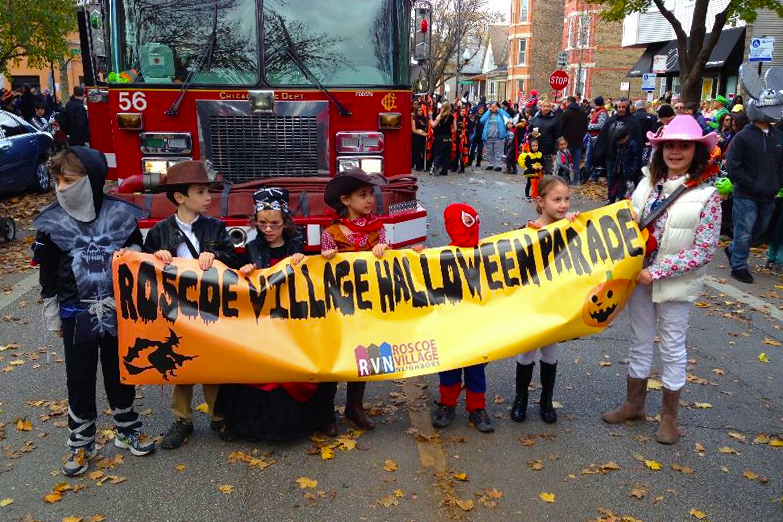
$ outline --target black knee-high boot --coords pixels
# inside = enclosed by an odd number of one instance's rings
[[[557,363],[551,364],[540,361],[540,376],[542,388],[540,403],[540,414],[543,421],[547,423],[555,423],[557,420],[557,415],[555,410],[552,405],[553,390],[556,378],[557,367]]]
[[[528,402],[528,388],[530,384],[535,363],[533,362],[527,365],[523,365],[517,362],[516,365],[516,397],[511,412],[511,419],[517,422],[523,422],[526,418],[526,414]]]

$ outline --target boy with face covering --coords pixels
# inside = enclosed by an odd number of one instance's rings
[[[142,423],[134,409],[135,386],[120,384],[116,314],[113,293],[111,262],[114,253],[125,249],[141,251],[142,237],[136,221],[144,216],[140,208],[102,193],[108,167],[103,153],[86,147],[75,146],[58,154],[52,161],[51,170],[55,177],[57,202],[44,209],[34,222],[38,231],[33,248],[33,262],[40,266],[41,297],[44,301],[44,327],[63,338],[67,379],[68,401],[69,454],[61,471],[67,476],[78,476],[87,470],[89,460],[96,455],[95,440],[97,412],[96,407],[96,382],[97,364],[100,359],[106,392],[115,422],[115,445],[139,456],[151,453],[155,448],[155,443],[141,433]]]
[[[439,372],[440,384],[440,397],[439,406],[432,421],[434,427],[442,428],[448,426],[455,416],[456,404],[462,388],[462,377],[463,371],[465,376],[466,398],[466,407],[469,413],[469,421],[480,431],[486,433],[494,432],[494,428],[486,412],[486,381],[483,363],[471,366],[447,371]],[[446,207],[444,214],[445,229],[452,240],[450,246],[469,248],[474,248],[478,246],[479,238],[479,220],[477,212],[470,205],[463,203],[453,203]]]

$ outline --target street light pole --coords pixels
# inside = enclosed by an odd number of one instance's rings
[[[457,100],[461,99],[460,98],[459,93],[459,75],[461,54],[460,52],[461,30],[461,6],[462,0],[457,0],[457,43],[455,59],[456,74],[455,75],[455,92],[457,96]]]

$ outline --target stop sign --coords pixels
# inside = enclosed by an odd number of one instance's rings
[[[569,79],[568,75],[565,71],[561,70],[556,70],[550,75],[549,80],[550,85],[552,89],[556,91],[560,91],[564,89],[568,84]]]

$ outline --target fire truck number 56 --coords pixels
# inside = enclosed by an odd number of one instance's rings
[[[147,102],[145,92],[119,92],[119,109],[122,111],[128,111],[132,108],[138,111],[144,111],[147,107]]]

